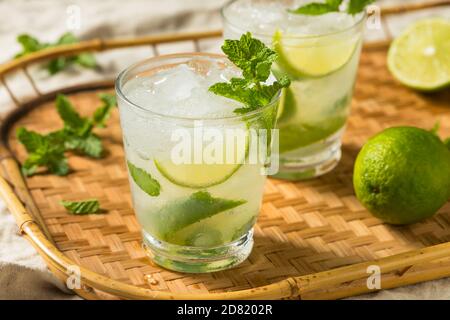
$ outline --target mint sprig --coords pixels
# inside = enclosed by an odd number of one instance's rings
[[[67,32],[60,37],[55,43],[47,43],[41,42],[37,39],[27,34],[22,34],[17,37],[17,41],[22,45],[22,51],[16,54],[15,59],[43,49],[80,42],[78,39],[73,33]],[[50,61],[46,66],[49,74],[53,75],[61,71],[74,64],[91,69],[96,67],[97,63],[94,56],[90,53],[83,53],[69,57],[59,57]]]
[[[327,0],[324,2],[314,2],[303,5],[296,9],[287,11],[295,14],[312,15],[314,16],[326,14],[332,12],[341,12],[340,8],[343,0]],[[349,14],[354,15],[364,10],[366,6],[376,1],[374,0],[350,0],[346,8],[345,12]]]
[[[208,90],[216,94],[235,100],[245,105],[241,108],[237,108],[234,112],[240,114],[244,114],[262,107],[270,103],[281,88],[289,87],[290,83],[289,77],[283,77],[269,85],[263,84],[269,79],[272,63],[278,59],[277,53],[269,48],[261,41],[253,38],[250,32],[242,35],[239,40],[225,40],[222,50],[227,56],[229,60],[242,70],[243,78],[233,78],[228,82],[222,82],[212,85]]]
[[[33,175],[39,167],[46,167],[50,173],[61,175],[67,175],[69,171],[68,161],[65,155],[65,151],[73,151],[79,154],[95,158],[101,157],[103,151],[103,147],[100,138],[92,131],[96,127],[104,127],[111,110],[116,105],[115,96],[107,94],[103,94],[99,96],[103,103],[94,113],[93,117],[89,118],[80,116],[69,100],[63,95],[58,95],[56,101],[57,110],[65,126],[61,129],[44,135],[27,129],[22,127],[17,129],[17,136],[19,140],[25,147],[28,153],[28,157],[22,165],[22,172],[27,176]]]
[[[97,213],[100,211],[100,206],[99,201],[95,199],[90,199],[92,200],[76,201],[68,201],[62,200],[60,203],[71,213],[77,215],[81,215]]]

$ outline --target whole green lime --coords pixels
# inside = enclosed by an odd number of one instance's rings
[[[416,127],[394,127],[385,130],[370,139],[364,146],[358,155],[355,163],[353,181],[357,198],[373,215],[388,223],[395,224],[407,224],[416,222],[429,217],[436,213],[446,202],[450,195],[450,152],[444,144],[434,133]]]

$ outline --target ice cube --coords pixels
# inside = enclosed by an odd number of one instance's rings
[[[240,103],[214,94],[209,91],[209,87],[215,83],[228,81],[233,77],[240,76],[240,73],[235,68],[225,67],[223,64],[209,63],[209,70],[205,73],[197,68],[183,64],[144,78],[139,77],[130,81],[126,85],[124,92],[131,101],[146,109],[154,111],[161,114],[172,116],[192,118],[214,118],[232,115],[234,109],[241,107]]]
[[[148,89],[156,98],[173,102],[179,101],[188,98],[191,94],[192,89],[199,86],[201,77],[190,69],[187,65],[183,64],[169,70],[161,72],[150,80],[147,80],[147,83],[143,83],[144,87],[148,85]]]

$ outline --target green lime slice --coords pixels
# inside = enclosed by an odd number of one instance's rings
[[[297,109],[295,98],[295,96],[291,88],[286,88],[282,90],[282,92],[278,109],[277,117],[277,121],[278,125],[279,125],[288,121],[293,117],[296,112],[296,107]]]
[[[234,154],[234,160],[243,159],[239,161],[233,161],[233,163],[216,163],[218,164],[198,163],[176,164],[171,159],[163,160],[154,160],[155,166],[162,175],[171,182],[179,186],[195,189],[201,189],[211,187],[223,183],[236,173],[242,165],[247,157],[249,150],[249,134],[247,130],[245,140],[245,150],[241,150],[242,148],[239,143],[231,144],[225,142],[224,159],[228,159],[226,154]]]
[[[321,77],[336,71],[346,64],[351,58],[357,46],[358,39],[338,38],[333,40],[327,39],[314,38],[296,39],[295,36],[283,35],[281,31],[277,31],[273,38],[273,46],[279,57],[277,62],[284,71],[295,77]]]
[[[230,178],[242,165],[242,164],[175,164],[170,161],[161,162],[155,159],[154,163],[159,172],[167,179],[171,182],[179,186],[197,189],[208,188],[222,183]]]
[[[388,67],[395,78],[405,85],[412,88],[425,91],[435,90],[441,88],[450,84],[450,22],[441,18],[433,18],[417,22],[408,28],[398,37],[393,41],[389,49],[388,56]]]

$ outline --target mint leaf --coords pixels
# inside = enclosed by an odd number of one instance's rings
[[[61,35],[56,44],[57,45],[61,45],[77,43],[78,41],[77,37],[72,33],[70,32],[68,32]]]
[[[312,15],[321,15],[332,12],[338,12],[340,6],[342,2],[342,0],[328,0],[324,3],[315,3],[317,2],[307,4],[298,8],[294,10],[287,10],[290,12],[295,14]]]
[[[68,135],[65,141],[65,146],[66,150],[72,150],[77,152],[88,156],[94,158],[100,158],[103,152],[103,148],[101,140],[97,135],[93,134],[89,134],[88,136],[83,138],[76,136]]]
[[[16,133],[17,137],[21,143],[25,146],[27,152],[31,153],[37,151],[39,147],[43,145],[44,143],[45,137],[40,134],[33,131],[29,131],[23,127],[19,127],[21,128],[18,128]]]
[[[95,58],[93,54],[87,53],[82,53],[76,57],[74,61],[81,66],[87,68],[93,69],[97,67],[97,63]]]
[[[269,104],[280,89],[289,86],[290,80],[286,77],[267,86],[263,83],[269,78],[272,64],[278,57],[277,53],[269,48],[260,40],[252,38],[251,33],[242,34],[240,40],[225,40],[222,50],[235,65],[242,70],[243,78],[233,78],[228,82],[223,82],[212,85],[208,90],[212,93],[232,99],[242,103],[244,107],[236,109],[235,112],[240,114],[249,112],[257,109]]]
[[[50,75],[53,75],[63,70],[68,66],[70,62],[65,57],[61,57],[50,61],[47,65],[47,69]]]
[[[87,118],[81,117],[75,109],[72,104],[67,97],[59,93],[56,100],[56,107],[59,114],[64,123],[65,128],[73,131],[77,131],[80,135],[85,133],[91,129],[91,125]]]
[[[236,78],[232,78],[229,83],[218,83],[211,86],[209,90],[214,93],[243,103],[245,106],[234,110],[235,113],[242,114],[255,110],[270,103],[275,95],[290,81],[286,76],[278,82],[275,82],[271,85],[260,85],[259,89],[257,90],[250,86],[248,82],[244,79]]]
[[[35,38],[29,35],[25,34],[22,34],[17,37],[17,41],[21,44],[22,48],[22,52],[19,53],[14,56],[17,58],[23,56],[30,53],[38,51],[46,47],[46,45],[41,43]]]
[[[310,3],[293,10],[289,10],[289,12],[296,14],[311,15],[315,16],[316,15],[321,15],[332,12],[336,12],[339,11],[338,6],[337,8],[333,6],[326,3]]]
[[[92,118],[88,118],[80,116],[71,103],[64,95],[58,95],[56,104],[58,112],[64,123],[64,128],[59,134],[64,143],[66,150],[73,150],[81,154],[96,158],[101,157],[103,148],[100,138],[91,132],[95,126],[100,127],[104,127],[112,109],[116,104],[115,96],[110,94],[100,94],[99,96],[103,103],[93,114]]]
[[[92,132],[95,126],[104,127],[111,109],[115,104],[115,96],[107,94],[99,95],[103,103],[96,111],[93,117],[89,118],[80,116],[71,103],[68,98],[63,95],[58,95],[56,101],[57,110],[65,126],[61,129],[44,135],[22,128],[17,129],[17,136],[20,142],[23,144],[29,155],[22,167],[23,174],[28,176],[34,174],[40,166],[46,167],[52,173],[59,175],[66,175],[69,171],[68,161],[65,156],[65,151],[74,151],[80,154],[95,158],[101,157],[103,150],[101,139],[97,135]]]
[[[244,79],[232,78],[229,83],[221,82],[223,83],[217,83],[211,86],[208,90],[218,95],[219,95],[235,100],[244,104],[249,108],[254,109],[259,108],[260,104],[256,96],[256,92],[249,87],[249,83]]]
[[[55,151],[56,152],[51,152],[47,154],[46,161],[48,170],[52,173],[60,176],[64,176],[68,174],[70,170],[68,163],[68,161],[63,152],[59,152]]]
[[[326,0],[325,2],[329,5],[339,9],[340,5],[342,4],[343,0]]]
[[[253,82],[258,83],[261,81],[266,81],[270,74],[270,69],[271,65],[277,58],[276,52],[272,50],[259,40],[252,38],[251,33],[247,33],[242,35],[239,40],[225,40],[222,50],[233,63],[243,71],[243,75],[245,79],[253,80]]]
[[[372,3],[376,1],[374,0],[350,0],[347,9],[347,13],[348,13],[353,15],[363,11],[367,5],[371,4]]]
[[[99,96],[103,103],[104,104],[97,109],[96,109],[93,116],[93,121],[95,125],[101,127],[105,127],[105,123],[108,118],[109,118],[111,110],[117,105],[116,98],[114,95],[110,94],[100,94]]]
[[[326,14],[332,12],[340,12],[340,7],[343,1],[341,0],[327,0],[324,2],[315,2],[309,3],[298,8],[293,10],[287,10],[290,12],[295,14],[312,15],[321,15]],[[346,12],[353,15],[358,13],[364,10],[366,6],[376,1],[374,0],[350,0],[347,7]]]
[[[158,211],[152,214],[153,222],[161,237],[165,238],[172,233],[176,232],[199,221],[213,216],[217,214],[236,207],[247,202],[244,200],[231,200],[212,197],[210,193],[206,191],[197,191],[187,198],[178,199],[168,203]]]
[[[72,33],[69,32],[64,34],[54,43],[44,43],[29,35],[23,34],[18,36],[17,41],[22,45],[22,51],[16,54],[15,59],[47,48],[76,43],[78,42],[77,37]],[[67,68],[75,63],[85,68],[96,68],[97,63],[94,57],[91,53],[83,53],[70,57],[59,57],[50,61],[46,66],[46,68],[51,76]]]
[[[59,202],[71,213],[77,215],[82,215],[94,213],[99,213],[100,209],[99,201],[95,199],[90,199],[92,200],[78,201],[67,201],[63,200]]]
[[[159,182],[155,179],[148,173],[144,170],[133,165],[131,162],[127,161],[129,171],[131,176],[136,184],[146,193],[151,196],[159,196],[161,188]]]
[[[64,148],[61,144],[53,143],[53,139],[48,136],[42,135],[24,128],[19,128],[17,131],[17,137],[19,140],[25,147],[29,155],[22,167],[23,174],[27,176],[34,174],[39,166],[45,166],[52,173],[59,175],[66,175],[69,171],[68,163],[64,153]]]

